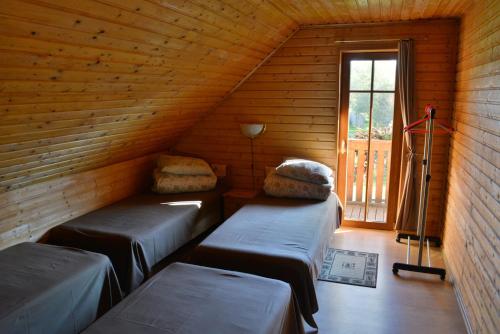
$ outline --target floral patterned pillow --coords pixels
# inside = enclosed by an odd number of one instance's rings
[[[159,193],[165,194],[174,193],[181,193],[190,192],[207,191],[215,188],[217,181],[217,177],[213,173],[210,175],[179,175],[161,172],[158,168],[154,173],[154,180],[153,191]]]
[[[323,164],[314,161],[302,159],[287,159],[280,165],[276,169],[277,174],[283,176],[307,182],[318,184],[328,184],[332,177],[333,172],[330,168]]]
[[[264,182],[264,191],[269,195],[279,197],[301,198],[325,200],[328,198],[332,191],[332,187],[333,179],[330,178],[330,182],[326,184],[318,184],[302,181],[279,175],[275,172],[271,172],[266,178]]]
[[[161,172],[182,175],[211,175],[214,173],[208,163],[201,159],[189,157],[182,156],[166,155],[160,155],[158,159],[158,166]]]

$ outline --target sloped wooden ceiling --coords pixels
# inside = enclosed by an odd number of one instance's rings
[[[168,148],[177,137],[196,122],[217,103],[300,24],[370,22],[456,16],[462,12],[468,1],[374,1],[206,0],[96,0],[2,0],[0,7],[0,193],[55,177],[96,168]]]
[[[301,24],[355,23],[411,20],[460,16],[464,10],[472,1],[454,0],[341,0],[271,0],[274,6],[291,18]]]
[[[225,95],[233,86],[291,32],[296,23],[266,3],[236,2],[238,8],[216,1],[135,1],[113,0],[96,1],[80,0],[49,0],[31,1],[1,0],[0,12],[0,189],[4,191],[57,176],[95,168],[168,148],[173,139],[198,120],[200,116]]]

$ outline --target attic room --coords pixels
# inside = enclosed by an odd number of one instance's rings
[[[0,0],[0,333],[276,333],[500,333],[499,271],[500,199],[500,1],[494,0],[26,0]]]

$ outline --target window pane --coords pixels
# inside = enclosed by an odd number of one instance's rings
[[[395,90],[396,66],[396,60],[379,60],[375,62],[374,75],[374,90]]]
[[[346,190],[347,208],[343,217],[348,220],[359,220],[363,221],[365,218],[365,211],[364,206],[366,195],[367,169],[368,145],[368,132],[370,112],[370,93],[350,93],[349,98],[349,109],[348,113],[349,117],[348,137],[347,146],[347,181]]]
[[[375,222],[386,222],[387,214],[387,204],[389,184],[391,153],[394,107],[394,93],[373,93],[372,123],[368,174],[366,178],[367,190],[367,214],[366,221]]]
[[[355,60],[350,61],[350,90],[371,90],[371,82],[372,60],[361,60],[363,61]]]
[[[394,112],[394,93],[374,93],[373,96],[372,128],[372,139],[388,140],[392,139],[393,116]]]
[[[348,135],[349,139],[368,139],[368,131],[370,112],[370,93],[350,93],[349,100],[349,112],[348,110],[349,120]]]

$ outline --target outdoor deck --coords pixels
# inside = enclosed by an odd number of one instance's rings
[[[348,220],[377,222],[384,223],[386,219],[387,209],[387,198],[389,182],[391,140],[371,140],[371,153],[368,162],[368,141],[363,139],[348,139],[347,172],[347,184],[346,188],[347,202],[344,215],[344,219]],[[364,206],[367,199],[368,201],[367,217],[364,220]]]
[[[348,203],[345,208],[344,219],[358,221],[362,221],[364,217],[364,203]],[[369,205],[367,212],[367,221],[384,223],[386,218],[387,208],[385,205]]]

